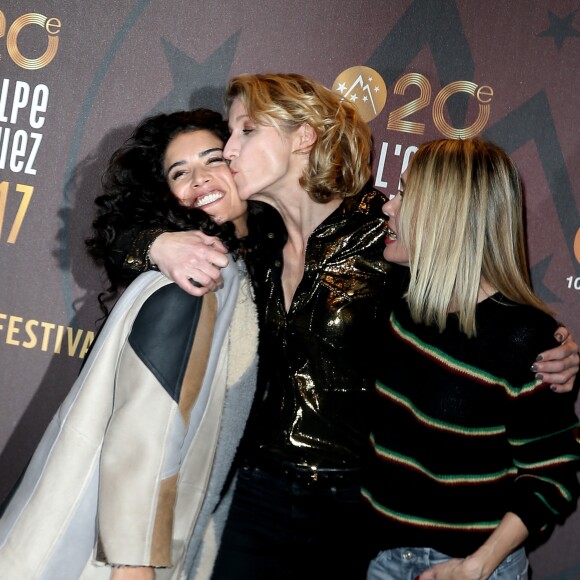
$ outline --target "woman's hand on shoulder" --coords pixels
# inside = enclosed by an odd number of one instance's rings
[[[573,388],[575,379],[579,369],[580,361],[579,348],[569,330],[565,326],[561,326],[556,330],[555,337],[560,344],[559,346],[544,352],[540,353],[537,359],[532,366],[531,370],[536,373],[536,377],[541,379],[548,384],[553,391],[560,393],[570,392]]]
[[[227,250],[221,241],[216,237],[207,235],[200,231],[186,231],[182,232],[166,232],[157,237],[151,246],[149,253],[150,260],[160,271],[177,284],[185,291],[195,296],[201,296],[220,287],[223,282],[220,270],[228,264]]]

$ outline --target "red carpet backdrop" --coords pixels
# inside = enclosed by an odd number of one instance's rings
[[[509,2],[464,0],[326,0],[289,2],[274,0],[94,0],[85,3],[72,0],[0,0],[0,499],[5,497],[25,466],[43,430],[75,378],[95,332],[100,313],[96,300],[105,278],[84,251],[84,240],[90,233],[94,197],[99,193],[100,177],[110,155],[143,117],[159,112],[201,106],[222,109],[222,92],[229,76],[243,72],[298,72],[310,75],[359,104],[375,135],[375,186],[388,193],[396,192],[398,177],[418,143],[441,136],[460,137],[481,134],[505,148],[520,166],[526,186],[529,251],[535,289],[580,339],[580,130],[580,17],[578,0],[513,0]],[[531,554],[535,580],[580,578],[579,512]]]

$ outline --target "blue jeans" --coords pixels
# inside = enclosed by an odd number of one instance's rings
[[[367,580],[413,580],[424,571],[436,565],[452,559],[446,555],[429,548],[412,548],[405,547],[390,550],[382,551],[370,563],[367,574]],[[528,580],[528,561],[524,548],[520,548],[511,554],[500,564],[489,578],[493,580]]]
[[[348,480],[319,479],[310,482],[293,478],[292,474],[273,474],[254,466],[245,465],[240,470],[232,504],[211,580],[319,580],[325,578],[336,580],[364,580],[368,564],[372,557],[364,537],[365,529],[364,522],[365,508],[360,495],[360,483],[358,474]]]

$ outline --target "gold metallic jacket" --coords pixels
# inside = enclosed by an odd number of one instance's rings
[[[394,297],[401,295],[405,269],[387,264],[383,256],[386,221],[381,209],[386,197],[376,191],[371,190],[346,199],[311,235],[306,248],[304,276],[295,293],[289,312],[285,310],[281,280],[283,239],[278,240],[279,254],[262,271],[252,273],[257,285],[258,310],[260,317],[260,373],[264,399],[255,413],[246,438],[246,453],[257,457],[258,461],[287,461],[293,464],[335,469],[359,468],[361,456],[367,445],[369,427],[365,415],[365,405],[374,381],[375,347],[380,344]],[[285,237],[271,231],[268,238]]]
[[[260,322],[259,393],[256,405],[246,432],[243,455],[258,455],[257,460],[287,461],[293,464],[329,468],[359,468],[361,455],[367,451],[368,426],[365,416],[366,399],[374,382],[375,349],[382,341],[382,334],[392,305],[403,290],[406,268],[390,265],[382,257],[387,220],[380,209],[387,199],[379,192],[370,190],[349,198],[311,234],[306,250],[304,277],[297,289],[289,312],[285,311],[281,282],[283,246],[286,240],[285,228],[278,213],[264,202],[249,202],[248,225],[252,238],[246,261],[253,282]],[[156,229],[128,233],[119,243],[119,250],[109,258],[113,265],[124,268],[126,273],[142,271],[148,269],[147,248],[160,232]]]

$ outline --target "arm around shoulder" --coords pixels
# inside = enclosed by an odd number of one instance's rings
[[[165,232],[153,241],[149,249],[149,259],[162,272],[186,292],[195,296],[201,296],[220,287],[222,283],[220,269],[226,266],[228,262],[227,251],[224,245],[218,238],[207,235],[199,231],[185,231],[183,232]]]
[[[532,371],[538,375],[546,382],[551,385],[551,389],[558,393],[564,393],[569,392],[573,389],[576,377],[579,369],[580,359],[579,348],[569,330],[564,326],[560,325],[556,331],[554,336],[560,345],[539,354],[532,367]]]

